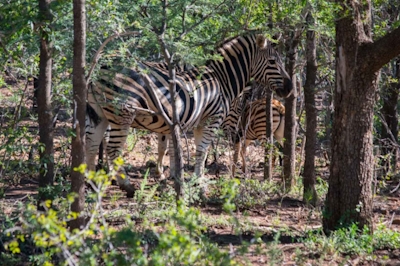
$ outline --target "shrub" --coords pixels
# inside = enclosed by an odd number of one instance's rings
[[[188,207],[181,203],[174,204],[175,208],[168,220],[159,227],[145,220],[140,224],[132,223],[132,216],[126,215],[125,224],[119,229],[112,227],[106,220],[101,201],[107,187],[110,183],[110,176],[115,175],[113,170],[108,176],[104,171],[85,173],[88,181],[95,190],[86,197],[91,200],[85,213],[88,219],[85,227],[79,230],[69,231],[68,222],[76,218],[78,214],[67,211],[74,198],[73,194],[64,199],[59,199],[53,202],[49,201],[45,202],[46,212],[39,212],[35,205],[29,204],[22,206],[18,224],[10,224],[1,237],[8,252],[1,254],[0,260],[12,263],[23,261],[28,257],[33,265],[51,265],[55,264],[68,265],[231,265],[236,264],[233,257],[228,252],[221,249],[215,244],[210,242],[203,233],[206,229],[202,224],[199,210]],[[85,167],[83,166],[78,170],[85,171]],[[147,198],[141,198],[142,203]]]

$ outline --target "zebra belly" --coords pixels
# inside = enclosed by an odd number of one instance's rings
[[[131,125],[131,127],[136,128],[143,129],[158,133],[165,134],[170,134],[170,127],[166,124],[164,120],[161,116],[153,115],[138,115],[135,119]]]

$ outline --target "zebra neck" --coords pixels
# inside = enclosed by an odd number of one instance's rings
[[[250,82],[251,69],[253,64],[256,48],[255,40],[254,36],[241,36],[223,45],[218,49],[218,53],[222,56],[223,60],[215,60],[209,61],[207,65],[212,71],[214,76],[221,86],[221,95],[231,103],[235,99],[240,95],[245,88],[246,84]]]

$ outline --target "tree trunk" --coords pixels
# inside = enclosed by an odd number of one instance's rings
[[[297,47],[301,36],[300,31],[295,33],[295,36],[290,36],[290,40],[287,41],[286,46],[286,52],[288,61],[286,67],[288,73],[292,80],[293,88],[293,92],[289,97],[285,99],[285,117],[284,144],[283,151],[284,157],[283,164],[283,176],[284,192],[288,192],[290,191],[294,181],[296,170],[295,172],[296,158],[295,152],[296,144],[296,114],[297,86],[296,76],[294,70],[297,58]]]
[[[174,164],[175,171],[172,177],[174,180],[174,186],[176,194],[176,202],[183,199],[184,192],[183,187],[183,175],[184,177],[183,153],[181,143],[181,135],[179,113],[178,115],[176,104],[176,100],[175,102],[177,96],[176,91],[176,80],[175,65],[172,65],[169,60],[169,73],[171,80],[170,87],[170,91],[172,100],[171,105],[172,103],[172,115],[173,113],[172,121],[173,125],[171,127],[171,135],[174,152],[173,156],[175,165]]]
[[[336,84],[334,102],[334,124],[332,134],[332,158],[330,168],[329,188],[326,200],[323,221],[324,230],[328,232],[355,222],[360,229],[366,226],[372,230],[372,193],[371,184],[373,176],[374,164],[372,134],[374,105],[376,101],[377,85],[380,68],[394,57],[400,53],[400,27],[372,43],[371,34],[371,4],[369,0],[363,1],[348,0],[339,2],[341,7],[336,24]]]
[[[183,183],[183,177],[184,171],[183,158],[182,156],[183,152],[181,144],[181,132],[180,127],[178,123],[174,122],[173,129],[173,131],[171,131],[172,144],[174,148],[174,156],[175,172],[172,177],[174,180],[174,187],[176,194],[176,202],[183,199],[184,194]]]
[[[306,59],[307,63],[306,68],[306,81],[304,87],[306,119],[306,133],[305,154],[305,158],[303,178],[303,183],[304,187],[303,194],[303,201],[315,206],[318,200],[315,185],[316,178],[315,173],[315,156],[316,138],[317,116],[315,102],[315,88],[317,72],[316,50],[315,33],[312,29],[314,26],[314,19],[311,13],[308,13],[306,20],[309,28],[306,34],[307,37],[306,42]]]
[[[346,226],[353,222],[358,222],[361,229],[365,225],[372,227],[372,194],[371,185],[373,174],[373,169],[374,159],[372,151],[372,120],[373,108],[375,101],[375,97],[374,93],[376,88],[377,74],[368,77],[364,75],[360,75],[360,68],[355,66],[351,67],[343,56],[339,56],[337,66],[337,85],[335,99],[335,105],[334,122],[332,136],[332,155],[330,171],[329,186],[325,207],[325,215],[323,219],[324,229],[333,230],[340,226]],[[353,76],[344,81],[340,75],[340,66],[346,64],[345,68],[353,71]],[[344,49],[339,46],[339,50]]]
[[[83,174],[74,170],[74,168],[79,166],[85,162],[85,120],[86,106],[87,90],[85,77],[86,35],[86,19],[85,0],[73,0],[74,26],[74,47],[73,70],[73,98],[74,102],[73,106],[74,110],[74,115],[73,128],[75,132],[75,136],[72,138],[71,153],[72,158],[71,175],[71,191],[77,194],[77,197],[70,207],[73,212],[80,213],[84,210],[85,196],[85,178]],[[80,216],[75,220],[71,221],[71,229],[79,228],[84,225],[84,217]]]
[[[400,88],[400,84],[398,81],[400,78],[400,59],[398,59],[393,61],[392,78],[397,82],[391,82],[388,87],[383,93],[383,106],[381,110],[385,125],[383,125],[381,133],[381,137],[384,146],[381,152],[385,155],[390,155],[381,162],[386,174],[389,170],[396,171],[396,166],[398,159],[398,121],[397,106],[399,98]]]
[[[265,148],[264,169],[264,180],[272,180],[272,166],[273,146],[272,117],[272,92],[268,91],[266,93],[266,126],[266,138],[264,146]],[[247,118],[246,121],[250,121]]]
[[[41,30],[40,33],[40,51],[39,74],[39,83],[37,95],[39,132],[40,143],[44,144],[44,149],[39,149],[40,157],[40,170],[39,183],[38,204],[38,208],[42,210],[41,203],[48,199],[52,199],[51,195],[45,192],[44,188],[53,185],[54,173],[53,135],[54,130],[53,125],[53,115],[51,103],[51,92],[52,70],[52,44],[48,37],[48,33]],[[49,5],[52,0],[39,0],[39,21],[44,25],[45,25],[51,22],[52,18]]]

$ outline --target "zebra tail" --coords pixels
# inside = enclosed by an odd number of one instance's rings
[[[88,104],[87,103],[86,112],[87,118],[92,122],[93,122],[96,127],[101,121],[101,117],[96,113],[95,109]]]

